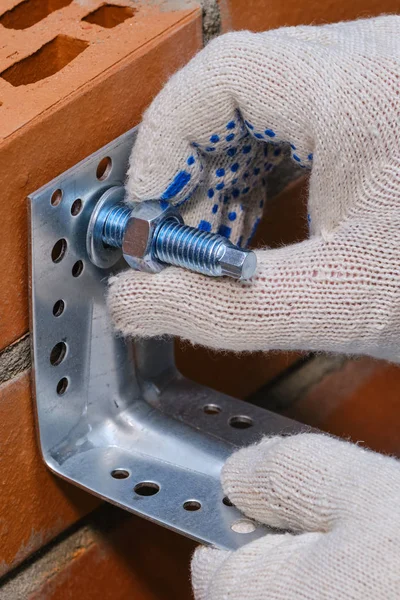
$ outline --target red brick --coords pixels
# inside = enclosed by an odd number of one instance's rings
[[[27,276],[27,195],[139,122],[143,111],[171,74],[186,62],[200,48],[202,41],[200,14],[198,10],[170,11],[144,5],[136,5],[133,17],[110,29],[81,20],[103,3],[99,0],[71,3],[27,29],[15,30],[1,26],[0,71],[6,79],[0,77],[0,178],[2,189],[1,207],[3,218],[3,232],[0,249],[0,313],[0,350],[23,335],[28,330]],[[87,44],[86,48],[70,62],[53,75],[30,84],[15,86],[19,77],[25,82],[61,66]],[[38,64],[29,64],[16,72],[18,62],[42,49]],[[119,0],[117,4],[133,6],[128,0]],[[56,39],[49,50],[42,46]],[[9,8],[17,2],[7,2]]]
[[[26,373],[0,387],[0,430],[1,450],[0,473],[0,514],[1,518],[0,537],[0,576],[16,565],[29,555],[95,507],[99,503],[97,499],[52,475],[43,462],[37,442],[30,390],[29,374]]]
[[[130,516],[117,522],[98,529],[90,527],[81,545],[75,551],[64,557],[63,563],[53,569],[42,583],[38,583],[36,590],[28,595],[27,600],[69,600],[73,598],[81,598],[87,600],[171,600],[191,600],[192,596],[190,583],[189,570],[190,557],[195,546],[193,542],[185,538],[137,517]],[[109,520],[106,513],[101,517],[106,524]]]
[[[200,12],[196,10],[172,11],[137,5],[133,16],[112,29],[80,20],[101,5],[99,0],[71,3],[26,29],[9,29],[0,24],[0,71],[10,81],[0,78],[0,178],[2,190],[1,205],[3,219],[3,233],[0,244],[0,350],[22,336],[28,330],[28,262],[27,195],[139,122],[143,111],[171,74],[186,62],[200,48],[202,41]],[[28,377],[26,374],[0,387],[1,492],[0,511],[2,522],[0,530],[0,573],[6,572],[97,505],[97,500],[51,475],[42,461],[35,439]],[[58,36],[58,40],[34,76],[48,68],[47,61],[59,66],[76,51],[67,38],[78,39],[89,44],[87,48],[57,73],[29,85],[13,86],[18,80],[12,66]],[[36,69],[29,65],[23,73],[26,78],[32,77]],[[2,14],[18,2],[2,2]],[[123,0],[117,4],[133,6],[131,2]]]
[[[342,368],[327,375],[290,408],[285,414],[293,418],[336,435],[362,443],[374,450],[393,454],[400,457],[400,408],[399,404],[400,388],[400,367],[365,357],[348,361]]]
[[[321,24],[391,13],[397,13],[399,9],[398,0],[354,0],[350,3],[346,0],[331,0],[325,3],[318,0],[287,0],[283,2],[271,2],[267,5],[264,0],[219,0],[223,31],[247,29],[254,31],[262,31],[287,26]]]

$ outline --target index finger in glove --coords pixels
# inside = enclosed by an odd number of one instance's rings
[[[229,458],[223,469],[222,475],[223,489],[233,504],[251,518],[274,527],[305,532],[327,532],[337,524],[349,520],[368,523],[372,506],[376,514],[382,511],[382,518],[386,518],[388,502],[400,494],[399,463],[394,459],[376,454],[344,441],[338,440],[322,434],[302,434],[286,438],[276,437],[262,440],[259,444],[240,450]]]
[[[140,201],[158,198],[178,204],[188,198],[202,181],[205,157],[220,154],[226,157],[229,163],[224,170],[228,172],[243,154],[248,160],[257,142],[291,142],[294,160],[304,167],[311,166],[313,144],[310,118],[315,112],[315,88],[321,75],[314,67],[307,50],[307,42],[288,36],[282,37],[277,31],[259,35],[248,32],[237,32],[224,35],[212,42],[181,70],[172,77],[145,113],[132,155],[128,174],[127,189],[130,200]],[[247,144],[240,143],[245,135],[249,140]]]

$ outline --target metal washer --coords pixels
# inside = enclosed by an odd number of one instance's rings
[[[124,201],[125,191],[123,186],[113,186],[104,192],[98,201],[92,213],[89,223],[87,232],[86,245],[88,255],[92,263],[101,268],[105,269],[113,266],[122,258],[122,249],[109,246],[105,246],[102,240],[102,234],[106,218],[110,211],[115,205],[120,204]]]

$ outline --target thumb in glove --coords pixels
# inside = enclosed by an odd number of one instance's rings
[[[400,489],[400,464],[394,459],[376,454],[346,442],[315,434],[301,434],[294,437],[265,439],[257,445],[241,450],[228,459],[222,474],[224,491],[233,503],[249,517],[267,525],[290,531],[285,534],[269,534],[232,552],[201,547],[195,553],[192,563],[192,579],[196,600],[218,600],[222,598],[233,600],[370,600],[393,600],[400,595],[400,539],[400,512],[398,508]]]

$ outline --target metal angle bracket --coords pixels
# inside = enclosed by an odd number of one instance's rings
[[[115,335],[106,307],[107,278],[125,267],[123,259],[110,268],[99,268],[90,261],[86,244],[86,234],[91,215],[105,190],[123,184],[136,131],[132,129],[29,196],[31,245],[31,317],[34,389],[40,445],[44,461],[55,474],[103,499],[204,543],[231,550],[264,534],[267,529],[246,519],[223,495],[220,480],[221,469],[228,456],[238,447],[250,444],[265,434],[290,433],[301,431],[303,425],[199,385],[184,378],[175,368],[172,341],[127,341]]]

